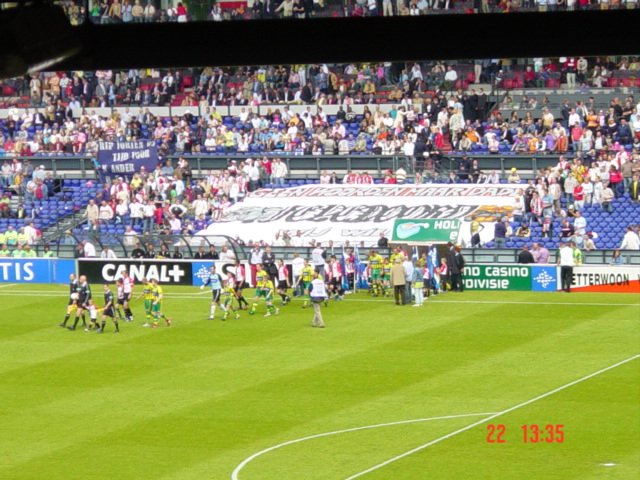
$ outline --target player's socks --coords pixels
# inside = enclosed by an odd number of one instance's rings
[[[66,327],[67,321],[69,320],[70,316],[69,314],[66,314],[64,318],[64,319],[63,323],[59,324],[61,325],[59,326]]]
[[[83,325],[81,326],[85,327],[87,326],[86,321],[86,317],[84,313],[82,315],[82,319]]]
[[[117,319],[115,322],[114,320],[115,331],[118,332],[119,332],[119,325]]]
[[[74,320],[74,324],[73,326],[74,330],[76,328],[78,323],[79,323],[79,316],[76,316]],[[87,324],[83,325],[86,326],[86,325]]]
[[[214,305],[210,307],[210,318],[214,318],[215,317],[216,307],[215,305]]]
[[[101,324],[101,330],[104,331],[106,323],[106,321],[102,321]]]

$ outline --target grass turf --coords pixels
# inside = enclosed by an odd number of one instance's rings
[[[254,317],[243,311],[241,320],[207,321],[210,295],[195,288],[166,288],[165,312],[173,318],[172,327],[143,328],[142,305],[135,303],[136,321],[121,324],[121,335],[112,335],[112,325],[101,335],[58,328],[67,303],[65,286],[1,286],[0,357],[0,426],[0,478],[8,480],[117,478],[122,479],[228,479],[238,464],[253,454],[288,441],[322,433],[416,419],[444,418],[351,431],[302,441],[260,455],[238,472],[239,480],[306,479],[345,480],[387,460],[592,373],[640,353],[640,307],[637,297],[617,294],[574,294],[474,292],[452,293],[429,299],[422,308],[394,306],[392,300],[356,295],[323,310],[327,329],[311,329],[312,310],[302,310],[298,301],[282,309],[278,317],[263,318],[263,303]],[[628,479],[640,476],[640,359],[635,360],[458,434],[361,476],[366,479],[484,479],[497,478]],[[565,440],[561,443],[524,443],[521,425],[564,424]],[[505,424],[504,444],[487,443],[487,424]],[[488,414],[483,416],[458,417],[467,414]]]

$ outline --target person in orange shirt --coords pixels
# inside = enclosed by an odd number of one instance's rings
[[[586,118],[587,122],[587,128],[590,129],[594,134],[598,125],[597,118],[597,116],[594,110],[590,109],[588,114]]]

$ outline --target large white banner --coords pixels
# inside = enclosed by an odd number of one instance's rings
[[[282,189],[262,189],[249,194],[244,202],[238,203],[231,207],[219,221],[200,234],[238,236],[246,242],[263,240],[269,244],[273,244],[276,234],[287,230],[292,237],[299,229],[307,244],[312,239],[325,243],[332,239],[337,246],[347,241],[352,245],[363,243],[366,247],[376,245],[381,231],[390,239],[395,219],[459,219],[462,223],[459,243],[465,245],[469,242],[471,222],[476,221],[480,223],[482,241],[487,242],[493,238],[493,224],[496,219],[511,215],[516,192],[523,187],[519,185],[451,185],[428,184],[424,185],[311,185]]]

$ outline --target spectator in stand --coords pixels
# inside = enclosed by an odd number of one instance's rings
[[[585,235],[584,240],[583,247],[585,251],[591,251],[596,250],[596,246],[594,240],[594,233],[590,232]]]
[[[533,245],[532,253],[535,263],[539,263],[544,264],[549,263],[549,251],[542,244],[538,242],[534,242]]]
[[[99,208],[99,220],[102,225],[107,225],[113,220],[114,214],[112,207],[108,204],[106,200],[102,200],[101,204]]]
[[[530,251],[527,245],[523,245],[522,250],[518,255],[517,263],[522,264],[529,264],[536,263],[534,257]]]
[[[87,219],[87,225],[91,225],[92,221],[95,222],[99,220],[99,208],[93,199],[90,199],[87,207],[82,217]]]
[[[632,177],[632,180],[629,185],[628,189],[630,196],[631,201],[636,203],[640,202],[640,174],[635,173]]]
[[[620,249],[625,250],[640,250],[640,238],[634,230],[632,226],[627,227],[627,228],[621,244]]]
[[[506,237],[507,231],[506,220],[498,219],[494,226],[494,244],[495,248],[506,248]]]
[[[608,182],[600,194],[601,200],[602,211],[611,214],[614,212],[612,203],[615,198],[615,195]]]

